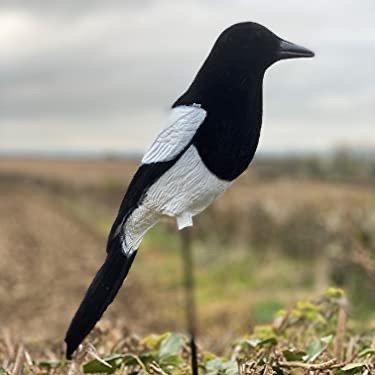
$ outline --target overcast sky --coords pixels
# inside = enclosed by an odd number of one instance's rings
[[[316,59],[285,61],[274,65],[266,74],[264,88],[264,119],[260,146],[263,151],[319,151],[345,144],[367,147],[375,145],[375,0],[348,1],[344,0],[285,1],[265,0],[191,0],[187,1],[147,0],[126,1],[66,0],[62,1],[2,0],[0,7],[0,151],[22,151],[139,152],[144,150],[164,124],[167,111],[176,98],[187,88],[219,33],[228,26],[239,21],[251,20],[264,24],[282,37],[316,51]]]

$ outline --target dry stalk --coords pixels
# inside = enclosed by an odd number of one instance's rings
[[[24,349],[22,344],[20,344],[18,348],[18,349],[15,361],[12,372],[12,375],[22,375],[22,373],[25,361]]]
[[[249,361],[241,363],[240,367],[239,372],[240,375],[246,375],[253,374],[255,370],[256,366],[256,362],[254,361]]]
[[[274,322],[274,328],[276,333],[280,333],[285,329],[288,324],[291,312],[290,309],[288,309],[285,315],[279,320]]]
[[[263,375],[271,375],[273,374],[273,370],[270,364],[268,362],[265,366],[263,373]]]
[[[337,360],[336,359],[332,359],[318,364],[312,364],[296,361],[283,361],[278,363],[279,367],[292,368],[300,368],[310,370],[310,371],[315,370],[326,370],[335,368],[343,366],[343,364],[337,364]]]
[[[357,339],[357,336],[354,336],[350,338],[347,349],[345,357],[345,361],[349,362],[353,360],[352,359],[354,355],[354,350]]]
[[[90,343],[89,344],[88,354],[90,355],[99,362],[103,364],[105,366],[109,368],[112,368],[112,366],[107,362],[101,358],[97,352],[95,347]]]
[[[162,375],[169,375],[155,362],[153,362],[150,364],[150,368],[156,373]]]
[[[10,333],[8,330],[3,330],[3,337],[5,346],[8,353],[8,357],[12,359],[15,355],[15,347],[16,347],[12,341]]]
[[[73,375],[77,373],[77,368],[75,367],[77,367],[74,361],[72,361],[69,366],[68,369],[67,374],[69,375]]]
[[[24,353],[26,362],[30,368],[31,367],[33,366],[33,361],[28,351],[25,348]]]
[[[339,362],[343,361],[344,357],[344,343],[346,328],[347,317],[346,308],[346,304],[344,300],[339,306],[338,318],[336,332],[335,348],[334,349],[335,356]]]

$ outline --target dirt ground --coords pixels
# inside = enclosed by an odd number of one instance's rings
[[[88,285],[105,255],[105,246],[108,224],[114,216],[122,193],[136,167],[136,163],[120,161],[55,161],[9,160],[0,160],[0,315],[1,329],[9,331],[14,335],[30,342],[42,340],[61,341],[70,320]],[[239,183],[215,205],[215,213],[235,212],[239,215],[245,215],[250,204],[263,199],[269,207],[281,212],[279,201],[284,202],[284,209],[313,200],[319,199],[323,208],[327,202],[338,204],[344,201],[354,206],[359,199],[374,202],[374,193],[371,187],[353,187],[349,185],[339,185],[310,181],[296,181],[284,179],[269,182],[259,181],[250,173],[242,177]],[[162,286],[151,289],[154,281],[140,277],[140,272],[131,273],[126,283],[126,289],[121,291],[122,297],[117,299],[106,315],[106,319],[114,321],[129,327],[135,332],[144,332],[179,329],[183,317],[179,308],[169,308],[166,297],[174,293],[177,305],[182,306],[181,297],[175,286],[164,293]],[[225,306],[213,301],[207,310],[206,321],[213,332],[218,325],[224,325],[232,318]],[[153,285],[159,285],[156,279]],[[238,306],[239,312],[244,307]]]
[[[114,163],[36,162],[11,162],[0,162],[0,315],[1,329],[9,330],[16,336],[28,341],[63,338],[70,320],[88,285],[105,255],[106,236],[93,229],[85,220],[81,220],[70,207],[65,204],[67,199],[71,198],[72,189],[85,185],[84,189],[77,194],[85,200],[84,194],[90,194],[89,185],[113,178],[120,179],[120,173],[126,173],[127,165]],[[142,316],[142,328],[151,328],[156,324],[152,314],[152,306],[158,296],[145,293],[148,302],[131,296],[141,294],[142,282],[131,277],[127,280],[126,297],[117,299],[113,307],[105,317],[109,319],[115,317],[117,322],[123,321],[137,332],[137,324]],[[144,310],[145,304],[151,308]]]

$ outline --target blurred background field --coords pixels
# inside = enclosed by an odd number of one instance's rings
[[[351,316],[357,327],[367,330],[375,325],[375,196],[374,192],[375,165],[373,161],[341,151],[331,156],[319,159],[311,157],[258,158],[250,170],[206,212],[197,217],[192,231],[196,264],[199,328],[199,339],[208,349],[220,353],[234,338],[251,331],[255,324],[269,323],[277,311],[307,297],[321,294],[329,285],[344,287],[348,294]],[[104,258],[106,236],[127,185],[138,163],[131,160],[28,160],[2,158],[0,162],[0,294],[1,301],[0,318],[2,327],[28,343],[61,342],[68,324],[92,277]],[[185,330],[182,294],[182,273],[179,238],[174,221],[164,220],[146,236],[124,288],[105,316],[105,321],[134,333],[143,334]]]
[[[128,1],[76,1],[2,0],[0,10],[0,374],[22,375],[24,348],[36,358],[61,359],[61,346],[67,327],[87,287],[104,258],[106,238],[120,202],[142,154],[163,125],[171,105],[188,87],[219,33],[234,22],[249,21],[260,22],[282,37],[315,50],[316,58],[275,64],[264,79],[264,115],[259,150],[250,168],[214,205],[196,218],[192,231],[197,281],[199,346],[218,354],[231,352],[233,341],[253,333],[255,326],[270,323],[278,310],[323,293],[331,285],[346,289],[350,327],[344,332],[346,360],[363,360],[353,353],[374,348],[375,310],[375,92],[375,48],[374,0],[315,2],[261,0],[181,1],[162,0]],[[111,344],[157,333],[185,331],[180,240],[174,221],[166,219],[147,234],[123,289],[86,345],[95,344],[105,354],[112,351]],[[306,350],[312,341],[331,334],[336,336],[318,360],[331,360],[337,353],[333,346],[342,339],[335,315],[323,333],[310,321],[282,338],[277,350],[292,346]],[[29,373],[46,371],[32,363]],[[251,351],[250,360],[265,358]]]

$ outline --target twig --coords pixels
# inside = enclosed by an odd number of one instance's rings
[[[273,374],[273,370],[270,364],[268,363],[266,363],[264,368],[263,373],[262,375],[271,375]]]
[[[274,326],[276,333],[280,333],[285,329],[288,324],[289,319],[290,317],[291,311],[289,310],[287,310],[286,314],[278,321],[274,323]]]
[[[12,371],[12,375],[21,375],[23,370],[23,366],[25,361],[24,349],[22,344],[20,344],[18,349],[16,357],[14,366]]]
[[[112,365],[101,358],[97,352],[95,347],[90,342],[89,345],[88,354],[90,355],[99,362],[110,369],[112,368]]]
[[[335,368],[343,366],[345,364],[337,364],[337,360],[336,359],[332,359],[318,364],[311,364],[302,362],[294,361],[283,361],[278,363],[279,367],[292,368],[301,368],[311,370],[322,370]]]
[[[162,375],[169,375],[155,362],[153,362],[150,364],[150,368],[156,373]]]
[[[259,362],[265,354],[266,351],[265,348],[261,348],[257,354],[256,357],[256,362]]]
[[[243,361],[237,360],[237,361],[239,368],[239,375],[244,375],[253,374],[254,370],[255,372],[256,364],[257,364],[256,361]]]

